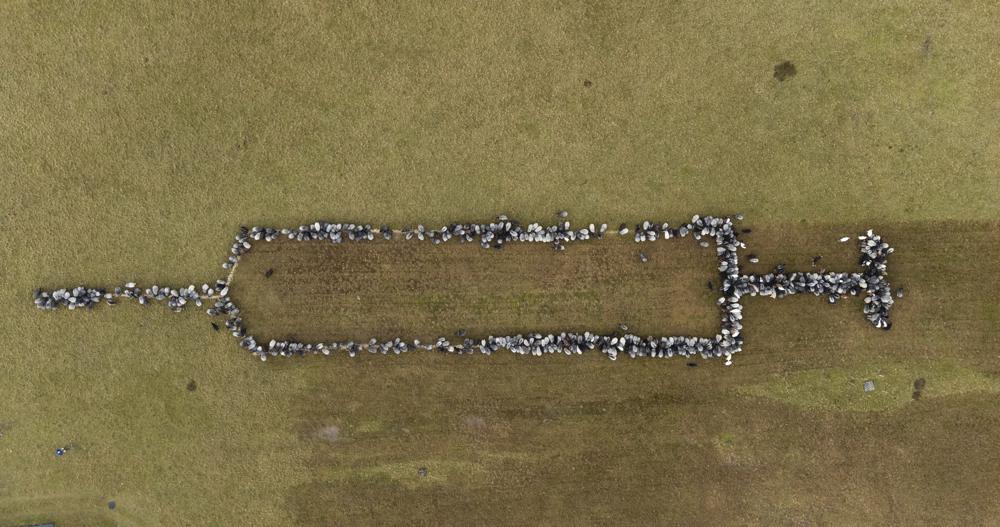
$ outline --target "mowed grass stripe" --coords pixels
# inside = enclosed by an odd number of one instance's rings
[[[714,336],[719,330],[719,311],[715,304],[718,293],[708,289],[709,280],[718,288],[715,247],[703,248],[690,238],[637,244],[629,239],[610,237],[569,245],[565,251],[555,252],[549,244],[509,243],[501,250],[484,250],[477,244],[464,244],[454,241],[435,246],[427,242],[399,240],[359,243],[297,242],[284,239],[269,243],[259,242],[242,260],[234,275],[232,295],[242,310],[249,331],[260,338],[292,338],[309,342],[377,338],[430,339],[466,330],[470,337],[536,332],[589,331],[612,333],[621,322],[636,334],[663,336],[671,335]],[[639,260],[640,250],[650,258],[645,264]],[[271,268],[274,272],[269,279],[264,274]]]

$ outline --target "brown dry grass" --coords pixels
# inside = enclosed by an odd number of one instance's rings
[[[500,250],[484,250],[477,244],[461,244],[455,241],[436,246],[426,242],[398,240],[333,245],[328,242],[301,243],[285,239],[257,243],[236,268],[232,290],[234,300],[241,308],[249,331],[261,340],[292,338],[308,342],[403,338],[407,340],[451,337],[464,328],[471,338],[532,332],[591,331],[608,334],[615,332],[619,323],[625,323],[632,332],[643,335],[715,336],[719,329],[718,293],[707,289],[709,280],[718,288],[716,247],[703,248],[690,238],[639,245],[617,236],[583,243],[570,243],[565,251],[556,253],[549,244],[513,243]],[[640,250],[650,258],[645,264],[639,260]]]

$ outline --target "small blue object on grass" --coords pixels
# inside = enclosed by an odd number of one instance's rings
[[[113,500],[112,500],[108,502],[108,505],[109,509],[114,510],[115,510],[116,506],[116,502]]]
[[[56,448],[55,450],[55,454],[57,457],[61,457],[65,454],[66,450],[63,448]]]

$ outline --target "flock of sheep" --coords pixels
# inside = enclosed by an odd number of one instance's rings
[[[886,259],[894,250],[871,230],[860,236],[862,273],[785,273],[781,267],[765,275],[740,275],[737,252],[744,247],[730,218],[694,215],[690,221],[676,226],[645,221],[634,227],[634,240],[638,243],[691,236],[704,247],[715,245],[721,282],[719,304],[722,311],[720,333],[712,338],[688,337],[643,337],[622,331],[612,335],[590,333],[531,334],[463,339],[456,343],[443,336],[432,342],[406,341],[398,338],[388,341],[309,343],[278,341],[260,342],[246,331],[238,308],[229,296],[229,278],[197,287],[172,288],[155,285],[144,289],[131,282],[111,290],[84,287],[34,292],[35,304],[39,309],[90,308],[103,301],[112,306],[120,299],[132,299],[143,305],[157,300],[175,311],[213,301],[207,314],[226,317],[225,326],[243,348],[265,360],[270,356],[345,353],[352,357],[361,352],[398,354],[414,350],[491,354],[502,349],[525,355],[563,354],[572,355],[596,350],[613,360],[624,353],[631,357],[684,357],[723,358],[729,366],[733,355],[742,349],[742,295],[779,297],[803,293],[826,296],[832,304],[843,295],[865,295],[865,315],[877,328],[890,329],[889,314],[893,301],[886,275]],[[458,223],[431,230],[422,225],[397,231],[404,238],[440,244],[454,239],[464,243],[478,242],[484,248],[501,249],[506,243],[521,242],[547,243],[562,251],[567,243],[603,238],[609,227],[605,224],[573,229],[567,220],[546,226],[534,223],[525,226],[502,215],[490,223]],[[384,225],[376,229],[366,224],[320,222],[289,229],[263,227],[241,228],[223,268],[232,270],[257,241],[271,242],[282,237],[300,241],[327,241],[331,243],[392,239],[397,232]],[[626,237],[631,230],[622,223],[615,233]]]

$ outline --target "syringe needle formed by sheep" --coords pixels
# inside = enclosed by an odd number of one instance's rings
[[[560,251],[568,244],[602,239],[607,235],[629,236],[630,230],[626,223],[609,232],[607,224],[591,224],[575,230],[567,220],[546,227],[537,223],[523,225],[503,215],[488,223],[456,223],[434,229],[421,225],[394,230],[385,225],[377,228],[364,224],[319,221],[294,228],[242,227],[223,266],[229,276],[200,286],[168,287],[154,285],[144,288],[130,282],[112,289],[79,287],[34,292],[34,304],[40,309],[90,309],[102,302],[112,305],[125,298],[143,305],[160,301],[176,312],[188,307],[209,305],[208,315],[226,317],[225,326],[244,348],[265,361],[268,357],[344,353],[352,357],[361,352],[398,354],[414,350],[490,354],[502,350],[533,356],[558,353],[576,355],[597,350],[613,360],[623,353],[631,357],[684,357],[723,358],[730,366],[733,355],[742,350],[742,305],[739,300],[745,295],[777,298],[804,293],[825,297],[832,304],[845,295],[864,295],[864,315],[876,328],[891,329],[889,314],[894,301],[887,277],[887,259],[894,249],[870,229],[859,236],[861,272],[785,272],[781,266],[768,275],[740,274],[738,251],[745,248],[730,217],[698,216],[677,226],[646,221],[634,226],[634,240],[639,244],[690,236],[706,247],[715,242],[722,293],[717,302],[721,309],[721,330],[714,338],[674,336],[644,337],[632,334],[601,335],[593,332],[564,332],[557,334],[523,334],[463,339],[460,343],[441,337],[432,342],[404,339],[307,343],[288,341],[259,341],[246,331],[238,308],[229,295],[232,273],[243,255],[252,250],[255,243],[268,243],[283,237],[297,241],[339,243],[372,241],[377,237],[390,241],[395,236],[438,244],[449,242],[478,243],[485,249],[500,248],[509,243],[545,243]]]

